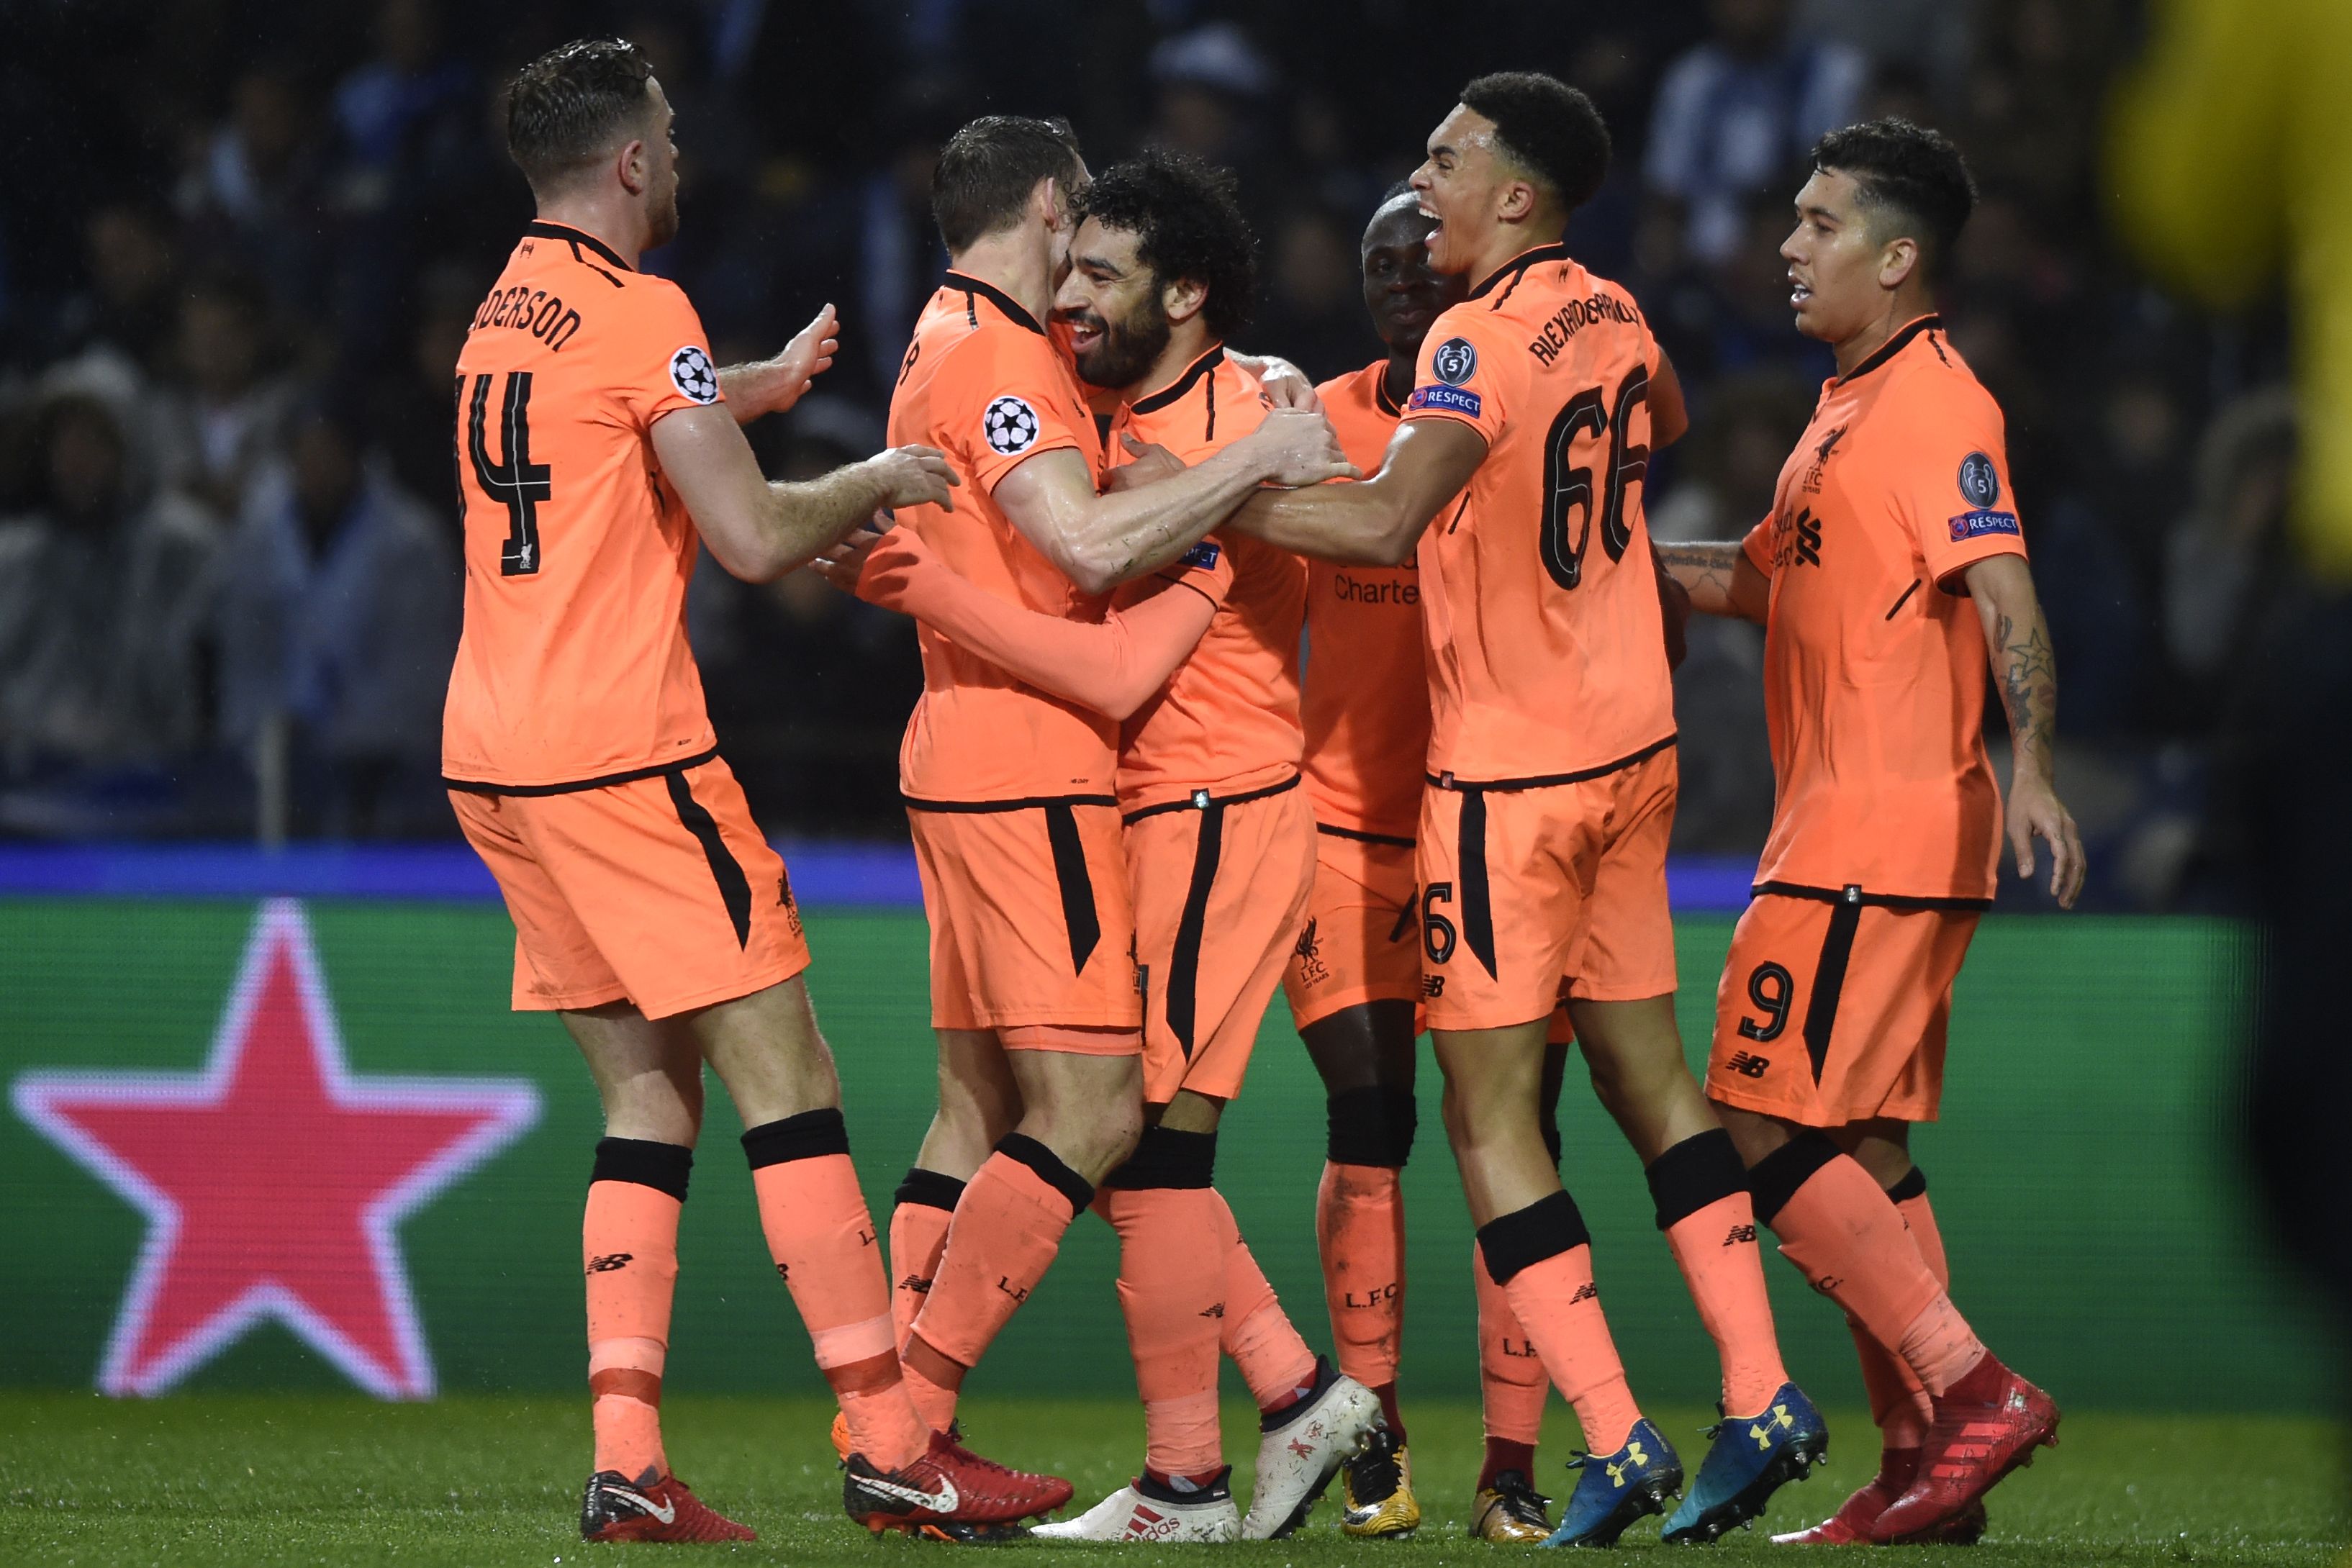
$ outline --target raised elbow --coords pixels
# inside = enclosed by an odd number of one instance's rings
[[[1125,580],[1120,570],[1125,563],[1115,563],[1087,550],[1066,551],[1066,559],[1057,563],[1065,573],[1082,593],[1090,596],[1107,595]]]

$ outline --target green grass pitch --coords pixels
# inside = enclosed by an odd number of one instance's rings
[[[346,1396],[191,1395],[139,1404],[81,1394],[0,1394],[0,1563],[208,1568],[208,1564],[572,1564],[613,1562],[623,1548],[585,1548],[576,1536],[576,1502],[587,1459],[583,1400],[468,1396],[420,1406],[382,1406]],[[2345,1453],[2338,1427],[2305,1418],[2077,1414],[2065,1419],[2061,1448],[2014,1476],[1990,1499],[1991,1531],[1981,1546],[1907,1554],[1979,1565],[2241,1563],[2319,1568],[2345,1553]],[[831,1406],[811,1400],[679,1398],[665,1402],[673,1461],[704,1498],[761,1531],[759,1542],[740,1547],[627,1548],[627,1554],[877,1567],[960,1549],[866,1536],[839,1513],[839,1479],[825,1437]],[[1511,1551],[1465,1540],[1461,1531],[1480,1450],[1475,1406],[1427,1403],[1407,1410],[1424,1523],[1417,1540],[1398,1543],[1349,1542],[1337,1532],[1332,1498],[1291,1541],[1223,1548],[1230,1556],[1263,1564],[1473,1564]],[[1122,1480],[1139,1455],[1140,1416],[1131,1401],[972,1401],[965,1411],[978,1448],[1009,1462],[1068,1474],[1083,1507]],[[1785,1489],[1761,1527],[1706,1550],[1750,1561],[1772,1551],[1765,1532],[1810,1523],[1834,1505],[1874,1464],[1874,1435],[1860,1413],[1833,1411],[1831,1464],[1808,1483]],[[990,1549],[1014,1561],[1081,1564],[1205,1561],[1205,1548],[1054,1547],[1040,1542]],[[1555,1405],[1538,1483],[1563,1495],[1574,1424]],[[1704,1449],[1698,1410],[1666,1409],[1654,1415],[1693,1469]],[[1253,1412],[1229,1405],[1225,1430],[1240,1483],[1255,1448]],[[1658,1552],[1654,1521],[1628,1535],[1621,1552]]]

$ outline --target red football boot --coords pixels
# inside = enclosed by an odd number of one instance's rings
[[[897,1471],[884,1473],[857,1453],[846,1459],[844,1502],[850,1518],[877,1533],[890,1529],[953,1540],[1003,1539],[1019,1533],[1018,1521],[1051,1512],[1068,1501],[1074,1490],[1065,1479],[1013,1470],[970,1452],[946,1435],[934,1432],[927,1452]]]
[[[757,1540],[755,1531],[709,1509],[675,1475],[654,1478],[650,1472],[633,1482],[617,1471],[600,1471],[589,1478],[583,1499],[582,1537],[588,1542],[701,1542]]]
[[[1775,1545],[1837,1545],[1877,1543],[1873,1526],[1885,1511],[1909,1488],[1918,1472],[1919,1448],[1883,1449],[1880,1469],[1874,1478],[1850,1496],[1831,1518],[1808,1529],[1772,1536]],[[1924,1539],[1927,1543],[1972,1545],[1982,1536],[1988,1521],[1979,1500]]]
[[[2035,1447],[2056,1445],[2060,1411],[2049,1396],[2005,1367],[1990,1353],[1940,1396],[1932,1396],[1933,1418],[1922,1450],[1918,1474],[1906,1490],[1878,1517],[1872,1529],[1874,1539],[1885,1542],[1921,1541],[1958,1519],[2014,1469],[2030,1462]]]

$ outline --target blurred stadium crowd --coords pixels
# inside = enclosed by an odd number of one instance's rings
[[[926,212],[933,150],[966,117],[991,110],[1067,114],[1096,166],[1153,141],[1235,166],[1262,245],[1261,300],[1243,343],[1328,377],[1373,357],[1355,265],[1360,225],[1471,74],[1524,65],[1557,72],[1595,97],[1618,139],[1616,171],[1569,234],[1579,256],[1643,300],[1693,396],[1692,435],[1651,469],[1650,525],[1660,538],[1729,538],[1759,517],[1830,360],[1791,329],[1779,246],[1810,142],[1832,125],[1896,111],[1955,133],[1984,188],[1945,307],[1952,335],[2007,410],[2015,477],[2063,672],[2061,781],[2092,846],[2092,901],[2109,908],[2210,908],[2222,900],[2209,786],[2238,694],[2231,672],[2285,576],[2283,524],[2294,437],[2282,317],[2216,324],[2168,302],[2117,254],[2096,180],[2106,83],[2134,47],[2126,0],[1683,0],[1625,7],[1390,0],[921,0],[823,5],[763,0],[293,6],[264,0],[0,0],[0,124],[42,195],[0,214],[0,836],[439,837],[455,827],[436,781],[440,705],[460,609],[448,379],[466,326],[530,211],[499,132],[501,74],[564,37],[619,31],[647,49],[681,118],[683,234],[647,263],[686,286],[725,361],[770,354],[826,299],[842,312],[844,355],[800,408],[751,432],[772,475],[800,476],[873,450],[907,333],[944,259]],[[721,740],[763,824],[801,834],[900,833],[894,749],[919,678],[908,628],[800,575],[765,588],[740,584],[705,563],[689,613]],[[1681,682],[1685,852],[1752,854],[1770,815],[1757,628],[1698,625]]]

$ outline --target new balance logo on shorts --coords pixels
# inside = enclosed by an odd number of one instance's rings
[[[1725,1064],[1725,1071],[1754,1079],[1760,1079],[1771,1065],[1768,1059],[1743,1051],[1734,1054]]]
[[[1423,981],[1423,988],[1424,998],[1434,998],[1443,995],[1445,977],[1442,975],[1425,975]]]

